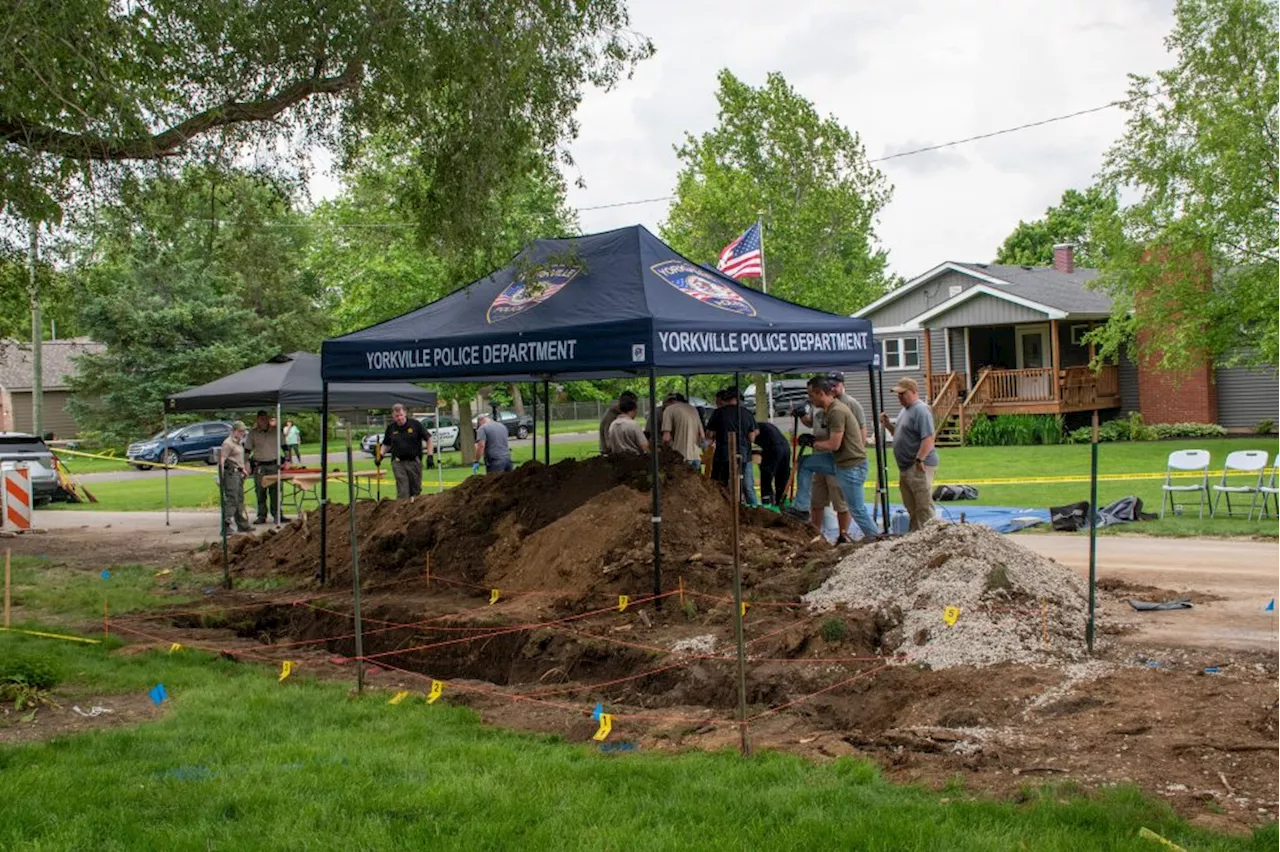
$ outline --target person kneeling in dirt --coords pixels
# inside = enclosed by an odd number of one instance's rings
[[[839,534],[836,543],[846,543],[850,541],[846,532],[849,526],[850,513],[867,539],[874,539],[879,533],[866,507],[864,489],[868,471],[868,463],[863,432],[852,410],[837,398],[836,384],[829,376],[812,378],[808,383],[808,393],[811,404],[823,412],[828,437],[815,439],[813,446],[815,450],[831,452],[813,454],[813,474],[827,475],[835,478],[851,511],[837,513]],[[811,508],[810,519],[812,524],[821,531],[824,506],[815,503]]]
[[[249,466],[246,461],[243,443],[249,428],[241,421],[234,421],[232,432],[220,447],[218,459],[221,476],[222,500],[222,522],[228,533],[235,532],[252,532],[252,527],[248,522],[244,493],[244,482],[249,473]]]
[[[478,422],[475,449],[475,458],[484,460],[487,475],[514,470],[514,466],[510,453],[506,427],[493,421],[489,414],[483,413],[477,417]]]
[[[619,401],[619,414],[610,425],[607,440],[608,451],[611,456],[633,456],[646,454],[649,450],[649,442],[636,420],[638,405],[635,398],[624,398]]]

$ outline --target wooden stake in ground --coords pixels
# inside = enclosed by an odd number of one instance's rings
[[[346,429],[346,441],[348,500],[353,583],[353,598],[355,641],[355,651],[357,671],[357,691],[362,694],[364,686],[364,662],[360,591],[361,587],[359,568],[356,512],[357,508],[357,497],[355,485],[351,428],[348,422]]]
[[[740,559],[740,534],[739,524],[740,516],[741,462],[737,450],[737,432],[729,432],[730,500],[732,508],[731,540],[735,613],[735,626],[738,662],[739,698],[739,715],[741,750],[744,756],[750,756],[750,748],[746,710],[745,655]]]

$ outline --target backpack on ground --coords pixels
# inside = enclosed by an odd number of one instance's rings
[[[1052,528],[1056,531],[1078,531],[1088,527],[1090,506],[1088,500],[1057,507],[1050,507],[1049,511]]]
[[[932,499],[939,502],[977,499],[979,495],[978,489],[971,485],[957,484],[947,484],[935,487],[932,495]]]

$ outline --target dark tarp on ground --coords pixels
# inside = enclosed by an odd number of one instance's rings
[[[509,265],[433,303],[396,318],[322,343],[323,375],[330,382],[399,379],[479,379],[506,381],[554,378],[564,380],[643,375],[748,372],[782,374],[868,366],[873,361],[874,343],[869,321],[810,309],[761,293],[685,259],[643,227],[633,226],[608,232],[565,239],[536,241]],[[530,296],[520,277],[532,267],[537,268],[543,289]]]
[[[322,402],[321,357],[312,353],[297,352],[278,356],[266,362],[168,397],[166,403],[168,412],[227,411],[279,407],[287,411],[320,411]],[[355,384],[335,383],[329,385],[330,409],[343,411],[388,408],[399,401],[414,410],[435,407],[437,395],[406,382],[387,381]]]

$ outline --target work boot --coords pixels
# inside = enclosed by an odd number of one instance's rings
[[[290,517],[281,515],[277,517],[276,522],[279,524],[289,523],[292,519]]]
[[[257,517],[253,522],[254,525],[263,525],[268,523],[268,519],[264,517]]]
[[[809,512],[791,505],[787,507],[783,510],[786,514],[806,522],[810,521]]]

